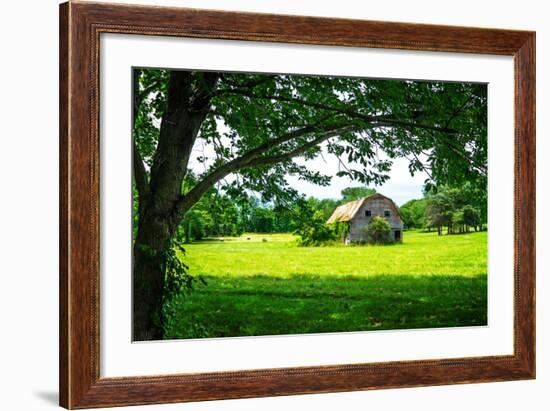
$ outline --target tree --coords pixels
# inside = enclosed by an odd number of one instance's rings
[[[404,204],[400,207],[400,211],[406,228],[421,228],[425,227],[426,223],[426,217],[427,199],[413,199]]]
[[[487,223],[488,216],[487,211],[488,200],[487,195],[487,186],[479,185],[475,185],[469,182],[466,182],[460,187],[467,199],[467,206],[471,206],[474,210],[465,210],[465,217],[467,220],[467,224],[475,229],[480,231],[483,229],[483,225]]]
[[[267,208],[262,208],[258,207],[253,209],[250,219],[250,231],[260,233],[270,233],[274,231],[274,227],[275,217],[274,213],[271,209]]]
[[[464,213],[462,209],[460,209],[452,213],[452,229],[454,233],[455,229],[460,233],[466,232],[465,231],[465,224]]]
[[[467,205],[462,208],[463,220],[467,232],[469,231],[469,227],[474,227],[474,230],[477,231],[478,226],[480,223],[480,213],[477,209],[470,205]]]
[[[305,221],[303,221],[295,233],[299,235],[298,244],[302,246],[319,246],[323,244],[336,239],[336,233],[332,226],[327,225],[323,215],[321,211],[315,211],[309,208],[309,218]]]
[[[426,219],[428,226],[437,227],[438,235],[442,235],[442,227],[446,226],[451,229],[453,214],[453,209],[449,199],[442,194],[438,194],[429,198],[426,209]]]
[[[416,227],[415,226],[414,221],[412,216],[412,212],[410,208],[404,207],[400,207],[399,211],[404,225],[404,229],[408,229]]]
[[[436,226],[441,236],[441,227],[446,225],[448,228],[447,234],[468,232],[470,227],[474,227],[476,231],[484,222],[481,216],[483,215],[479,208],[483,209],[486,216],[486,202],[487,194],[478,189],[473,189],[471,184],[467,183],[460,188],[445,186],[431,186],[426,193],[427,208],[426,206],[426,219],[429,226]]]
[[[205,226],[207,225],[206,220],[207,216],[200,211],[196,211],[192,209],[186,213],[180,225],[180,230],[185,238],[185,242],[188,243],[192,242],[194,240],[200,240],[205,237]]]
[[[342,199],[342,203],[348,202],[362,198],[376,193],[377,190],[366,187],[350,187],[344,189],[341,191]]]
[[[371,244],[388,244],[392,242],[391,231],[391,226],[387,220],[379,216],[375,216],[370,223],[365,229],[366,234],[367,238],[367,242]]]
[[[138,208],[138,221],[134,244],[134,340],[162,339],[162,304],[166,281],[166,256],[185,214],[216,184],[222,185],[224,191],[236,197],[249,190],[261,193],[263,200],[283,204],[296,196],[285,180],[286,174],[294,174],[307,181],[322,185],[330,184],[330,177],[310,170],[296,159],[311,160],[325,152],[338,158],[342,166],[338,176],[346,176],[362,184],[380,184],[387,180],[393,158],[402,157],[409,158],[411,173],[424,169],[438,184],[471,182],[475,184],[486,178],[486,86],[478,84],[359,79],[353,78],[134,69],[134,124],[133,169]],[[194,184],[189,184],[189,166],[194,147],[199,143],[211,149],[194,159],[203,164],[204,172],[194,177]],[[384,159],[378,156],[379,151],[385,153]]]
[[[336,207],[343,202],[338,200],[332,199],[319,199],[314,197],[310,197],[306,199],[300,198],[295,201],[295,208],[293,214],[293,218],[299,226],[300,221],[309,217],[301,215],[304,207],[308,207],[313,210],[320,211],[325,221],[329,219],[333,212]]]

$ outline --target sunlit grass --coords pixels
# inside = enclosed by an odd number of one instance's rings
[[[404,243],[388,246],[350,246],[340,245],[324,247],[298,247],[291,234],[246,234],[237,238],[226,238],[222,241],[211,241],[186,245],[187,254],[184,258],[192,273],[210,276],[250,276],[261,275],[283,277],[294,275],[352,275],[363,276],[375,274],[437,274],[469,276],[487,272],[487,232],[446,236],[439,236],[435,233],[425,233],[417,231],[404,232]]]
[[[186,245],[187,254],[183,257],[193,275],[204,275],[208,284],[187,295],[178,297],[171,303],[175,313],[167,325],[166,338],[189,338],[308,333],[486,325],[487,319],[487,237],[486,232],[438,237],[436,233],[404,232],[404,243],[390,246],[360,246],[298,247],[291,234],[246,234],[238,238],[225,238]]]

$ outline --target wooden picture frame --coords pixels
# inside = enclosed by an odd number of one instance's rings
[[[60,405],[69,409],[313,393],[529,379],[535,378],[535,32],[337,19],[210,11],[193,9],[69,2],[60,7]],[[124,33],[128,34],[242,40],[446,52],[476,53],[513,56],[515,75],[515,144],[514,335],[514,355],[451,359],[427,360],[221,372],[144,377],[100,378],[99,367],[99,169],[99,55],[101,33]]]

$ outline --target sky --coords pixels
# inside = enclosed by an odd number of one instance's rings
[[[323,154],[312,160],[306,161],[298,157],[295,161],[299,164],[307,165],[310,170],[320,172],[326,175],[332,176],[331,184],[327,186],[321,186],[301,180],[296,176],[288,175],[287,180],[290,186],[308,197],[341,199],[341,190],[348,187],[361,186],[362,184],[347,177],[337,177],[339,163],[337,158],[333,155],[329,154],[323,148]],[[390,198],[399,206],[412,199],[423,198],[422,190],[424,183],[428,176],[422,172],[418,172],[412,177],[408,171],[408,159],[395,159],[389,175],[389,180],[381,186],[370,186],[378,192]],[[189,166],[195,173],[204,173],[206,165],[197,161],[196,157],[201,156],[214,157],[211,147],[203,146],[202,141],[198,140],[192,153]]]
[[[389,175],[389,180],[381,186],[370,186],[378,192],[390,198],[399,206],[412,199],[423,198],[422,189],[425,181],[428,176],[424,173],[417,172],[412,178],[408,169],[408,160],[404,159],[395,159]],[[327,198],[339,199],[341,190],[347,187],[358,186],[362,184],[347,177],[338,177],[335,175],[338,170],[338,162],[336,158],[325,156],[324,160],[320,158],[308,162],[310,169],[314,169],[333,176],[330,186],[323,187],[301,180],[294,176],[288,176],[288,181],[291,186],[308,197],[312,196],[320,199]]]

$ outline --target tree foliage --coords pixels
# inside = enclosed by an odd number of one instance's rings
[[[200,144],[211,148],[206,154],[197,156],[197,160],[205,165],[203,173],[197,176],[197,182],[205,181],[208,175],[219,181],[230,174],[238,174],[239,179],[224,183],[230,188],[248,189],[261,193],[265,201],[277,199],[283,201],[296,194],[286,181],[287,174],[295,174],[308,181],[323,185],[330,184],[330,176],[308,170],[294,160],[299,157],[310,160],[320,155],[322,144],[328,154],[336,156],[342,161],[342,168],[338,175],[369,184],[380,184],[387,180],[392,158],[405,157],[410,160],[410,172],[425,171],[439,184],[461,183],[467,180],[478,183],[486,178],[486,86],[478,84],[359,79],[353,78],[227,73],[175,72],[148,69],[139,71],[138,80],[141,102],[137,110],[134,135],[140,157],[148,165],[154,168],[155,159],[160,162],[159,141],[170,85],[185,81],[191,93],[205,93],[209,100],[208,110],[197,129],[193,146]],[[182,199],[183,212],[190,205]],[[381,158],[378,152],[384,152],[388,158]],[[196,101],[199,96],[188,96]]]
[[[336,239],[336,232],[333,227],[327,225],[323,215],[320,211],[316,211],[310,210],[310,214],[306,220],[302,221],[299,227],[295,232],[299,236],[298,240],[298,244],[302,246],[318,246],[326,244]]]
[[[424,198],[420,199],[414,199],[407,202],[400,207],[400,212],[403,219],[405,228],[408,229],[418,228],[422,228],[426,227],[426,216],[427,200]]]
[[[375,189],[367,187],[350,187],[344,189],[341,191],[342,199],[341,203],[344,203],[362,198],[376,193]]]
[[[427,205],[425,214],[427,227],[436,227],[440,236],[442,233],[442,228],[446,226],[448,234],[468,232],[472,227],[475,231],[483,229],[483,225],[487,223],[487,197],[486,190],[473,189],[471,183],[465,183],[462,187],[456,188],[447,186],[435,187],[431,187],[426,196]]]

